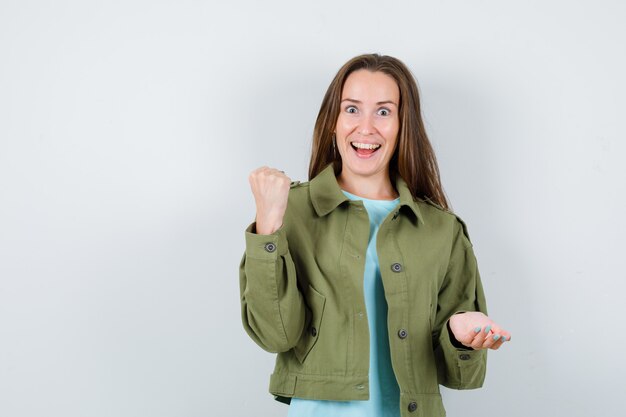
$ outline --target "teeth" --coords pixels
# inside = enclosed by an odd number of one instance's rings
[[[355,142],[351,142],[352,145],[358,148],[365,149],[376,149],[380,147],[382,145],[378,144],[367,144]]]

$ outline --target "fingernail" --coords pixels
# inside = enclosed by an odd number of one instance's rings
[[[500,338],[500,335],[496,334],[493,336],[493,340],[496,341]]]
[[[502,339],[503,343],[505,341],[507,341],[507,337],[505,336],[503,336]]]
[[[485,329],[485,333],[489,333],[489,332],[491,329],[491,325],[488,325]]]
[[[476,327],[474,330],[475,333],[479,333],[481,329],[481,327]]]

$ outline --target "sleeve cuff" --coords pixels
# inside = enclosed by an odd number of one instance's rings
[[[476,350],[469,347],[457,348],[452,342],[450,334],[447,327],[440,332],[440,345],[444,351],[447,358],[455,358],[458,365],[468,365],[477,361],[484,355],[484,349]]]
[[[452,347],[456,348],[458,350],[474,350],[473,348],[462,345],[462,343],[455,339],[451,330],[449,326],[450,318],[457,314],[461,314],[466,312],[466,310],[459,310],[452,314],[448,319],[445,326],[446,327],[445,331],[449,334],[447,334],[447,339]]]
[[[256,221],[254,221],[245,229],[246,251],[246,256],[249,257],[259,259],[274,260],[279,256],[287,254],[288,250],[288,246],[284,224],[278,229],[274,233],[265,235],[256,233]]]

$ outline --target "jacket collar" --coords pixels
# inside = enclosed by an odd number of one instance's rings
[[[334,174],[333,164],[331,163],[309,182],[310,194],[313,206],[319,216],[324,216],[333,210],[340,204],[345,201],[349,201],[349,199],[341,190]],[[397,175],[396,182],[396,188],[399,192],[400,204],[400,208],[403,206],[408,206],[418,220],[424,224],[424,219],[419,208],[417,203],[415,202],[407,185],[400,175]]]

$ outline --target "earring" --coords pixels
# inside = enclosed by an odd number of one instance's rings
[[[332,139],[333,145],[333,158],[336,159],[336,146],[335,144],[336,140],[336,136],[334,132],[333,133]]]

